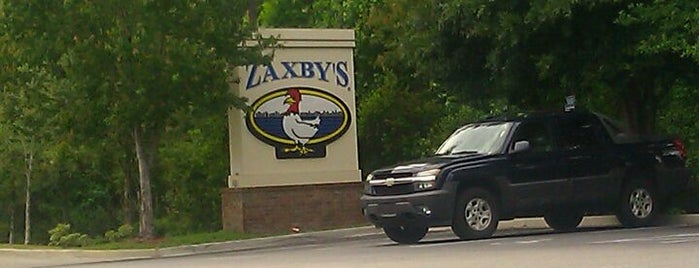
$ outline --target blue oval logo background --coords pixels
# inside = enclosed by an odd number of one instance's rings
[[[351,120],[348,107],[337,97],[323,90],[306,87],[291,87],[280,89],[267,93],[251,104],[252,111],[246,115],[246,124],[250,132],[260,140],[277,148],[277,158],[286,158],[325,157],[325,145],[338,139],[348,130]],[[293,146],[298,143],[285,133],[282,120],[288,113],[290,105],[286,101],[289,90],[298,90],[301,98],[298,104],[298,114],[303,121],[311,121],[318,117],[321,121],[317,126],[317,131],[304,145],[317,149],[321,148],[322,152],[302,154],[295,157],[291,154],[280,157],[279,151],[285,146]]]

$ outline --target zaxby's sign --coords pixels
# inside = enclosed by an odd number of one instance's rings
[[[342,29],[261,29],[261,35],[275,38],[279,46],[264,52],[274,56],[268,64],[241,66],[235,72],[235,94],[246,99],[250,108],[245,111],[233,109],[229,110],[230,166],[229,187],[250,187],[352,182],[359,180],[356,126],[353,52],[355,44],[353,31]]]
[[[341,137],[347,130],[351,122],[350,111],[346,104],[339,98],[327,90],[305,86],[293,86],[276,89],[263,95],[252,103],[252,112],[247,113],[246,120],[247,129],[256,137],[267,144],[275,147],[275,154],[278,159],[326,157],[326,145]],[[350,80],[347,61],[333,62],[314,62],[308,61],[290,62],[282,61],[283,70],[277,70],[274,65],[256,66],[247,66],[247,82],[244,90],[254,90],[261,85],[278,81],[295,79],[311,80],[333,84],[337,87],[348,87]]]

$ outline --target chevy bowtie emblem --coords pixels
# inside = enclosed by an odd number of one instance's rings
[[[385,184],[386,182],[386,186],[391,187],[395,184],[395,179],[393,178],[387,178]]]

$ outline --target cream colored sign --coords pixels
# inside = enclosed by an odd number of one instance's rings
[[[237,110],[229,110],[229,123],[231,162],[230,187],[247,187],[348,182],[360,181],[357,157],[357,147],[353,58],[354,36],[353,30],[325,29],[262,29],[259,34],[275,37],[281,47],[270,51],[274,56],[271,64],[260,66],[244,66],[237,69],[237,94],[248,99],[252,109],[247,114]]]

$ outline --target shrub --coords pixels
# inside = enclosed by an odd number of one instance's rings
[[[118,233],[124,237],[130,237],[133,235],[134,227],[129,224],[124,224],[118,228]]]
[[[85,234],[76,233],[72,233],[65,236],[61,237],[58,243],[58,246],[65,247],[77,247],[86,246],[88,243],[88,236]]]
[[[57,246],[59,244],[61,237],[62,237],[68,234],[70,230],[70,224],[60,223],[56,225],[56,227],[48,231],[48,232],[50,236],[49,241],[49,245],[53,246]]]
[[[108,241],[113,242],[117,242],[123,240],[123,239],[132,237],[134,229],[130,224],[124,224],[119,227],[116,231],[114,230],[110,230],[105,233],[105,237]]]
[[[49,245],[53,246],[68,247],[79,247],[87,245],[89,243],[89,239],[86,234],[76,233],[70,233],[70,224],[63,223],[59,223],[56,227],[48,231],[50,236],[49,241]]]

